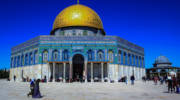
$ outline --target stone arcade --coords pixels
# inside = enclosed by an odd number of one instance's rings
[[[82,78],[84,75],[85,82],[93,82],[94,80],[98,80],[103,82],[105,80],[109,81],[112,80],[116,82],[125,75],[129,79],[131,75],[135,75],[135,79],[141,79],[142,76],[145,76],[144,57],[144,48],[143,48],[132,43],[117,36],[107,36],[104,30],[103,25],[100,18],[97,13],[90,8],[86,6],[80,4],[76,4],[68,7],[61,11],[57,16],[54,22],[52,31],[51,31],[50,35],[44,35],[38,36],[16,46],[11,49],[11,61],[10,76],[10,80],[13,80],[13,76],[16,76],[17,81],[22,81],[22,78],[38,78],[42,79],[46,76],[49,81],[51,77],[54,81],[61,78],[64,82],[70,80],[74,81],[77,77]]]

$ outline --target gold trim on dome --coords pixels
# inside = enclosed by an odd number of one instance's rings
[[[85,26],[101,29],[103,30],[103,25],[101,20],[97,13],[90,8],[86,6],[79,4],[75,4],[77,5],[73,5],[66,8],[57,15],[53,25],[53,30],[59,28],[73,26]]]

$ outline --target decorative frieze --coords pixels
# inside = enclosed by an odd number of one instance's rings
[[[132,43],[128,42],[128,41],[116,36],[105,36],[101,37],[83,36],[58,36],[46,35],[48,36],[41,35],[43,36],[39,36],[21,44],[12,48],[12,52],[15,52],[23,48],[25,48],[23,49],[30,47],[28,48],[32,48],[34,46],[38,46],[41,42],[42,44],[51,43],[72,43],[70,44],[75,43],[75,44],[78,43],[83,43],[94,44],[98,43],[103,44],[113,44],[117,43],[118,45],[122,45],[123,47],[123,45],[129,48],[134,49],[138,51],[144,52],[144,49],[143,48],[136,45]]]

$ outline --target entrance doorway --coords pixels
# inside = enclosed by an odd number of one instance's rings
[[[72,60],[73,60],[73,81],[82,81],[83,77],[84,61],[84,57],[80,54],[76,54],[76,56],[75,54]]]

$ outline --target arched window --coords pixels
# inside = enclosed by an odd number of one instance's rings
[[[37,64],[38,62],[38,51],[36,50],[34,54],[34,59],[35,57],[34,61],[34,64]]]
[[[108,53],[108,58],[110,62],[113,62],[114,58],[113,55],[113,51],[110,50]]]
[[[104,54],[102,50],[99,50],[98,53],[98,60],[101,61],[104,59]]]
[[[136,66],[140,66],[138,65],[139,59],[138,61],[138,56],[136,56],[135,60],[136,58]]]
[[[22,53],[21,58],[21,66],[24,66],[24,55]]]
[[[142,65],[141,56],[139,56],[139,57],[139,67],[142,67],[141,63]]]
[[[11,59],[11,68],[13,68],[13,56]]]
[[[93,51],[92,50],[88,50],[87,55],[88,53],[88,60],[93,60]]]
[[[132,53],[132,64],[134,67],[134,55]]]
[[[65,35],[65,31],[63,30],[59,33],[63,36]]]
[[[25,65],[28,65],[28,54],[26,54],[25,57]]]
[[[77,35],[76,34],[76,30],[74,28],[72,31],[73,36]]]
[[[16,57],[14,57],[14,67],[16,67]]]
[[[128,65],[132,64],[131,63],[131,61],[130,56],[132,55],[128,54]]]
[[[118,62],[121,63],[121,55],[122,53],[120,49],[118,52]]]
[[[58,59],[58,52],[59,51],[55,50],[53,52],[53,61],[57,61]]]
[[[33,55],[31,51],[29,58],[30,57],[29,61],[31,62],[29,63],[30,65],[33,64]]]
[[[69,56],[68,58],[68,50],[64,50],[63,53],[63,60],[68,60]]]
[[[48,60],[48,52],[49,51],[45,50],[43,52],[43,63],[46,63]]]
[[[83,32],[83,36],[87,36],[87,30],[84,30]]]
[[[17,63],[17,67],[21,66],[20,65],[20,56],[18,56]]]
[[[18,67],[18,64],[19,60],[18,59],[18,55],[16,58],[16,67]]]
[[[123,64],[126,64],[126,52],[124,52],[123,57]]]

